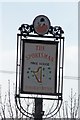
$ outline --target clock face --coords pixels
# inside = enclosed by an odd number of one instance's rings
[[[47,17],[43,15],[40,15],[36,17],[33,22],[34,29],[37,34],[42,35],[46,34],[48,31],[50,26],[50,22],[48,18]]]

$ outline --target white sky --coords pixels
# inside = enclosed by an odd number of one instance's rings
[[[21,24],[25,23],[30,25],[35,17],[38,15],[43,14],[47,16],[50,19],[52,27],[53,26],[60,26],[63,28],[65,37],[65,46],[64,65],[64,76],[73,76],[78,77],[78,3],[74,0],[71,2],[46,2],[48,1],[40,2],[24,2],[20,3],[20,2],[11,3],[3,1],[5,3],[0,3],[0,27],[1,25],[0,32],[0,70],[13,71],[15,71],[16,65],[16,45],[17,41],[16,38],[18,30]],[[64,84],[63,88],[64,96],[63,95],[64,100],[68,100],[68,96],[70,95],[70,91],[72,87],[74,91],[74,92],[78,92],[78,81],[74,79],[64,79]],[[15,74],[0,73],[0,83],[3,87],[5,91],[7,87],[7,80],[10,79],[10,81],[15,81]]]
[[[46,0],[37,0],[39,1],[35,0],[22,0],[24,1],[20,0],[15,1],[17,0],[0,0],[0,2],[78,2],[80,0],[48,0],[50,1]]]

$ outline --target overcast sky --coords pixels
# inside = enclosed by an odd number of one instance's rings
[[[64,94],[64,97],[63,95],[64,100],[68,100],[68,96],[70,95],[70,91],[72,87],[75,93],[79,92],[78,91],[78,80],[74,78],[77,77],[78,77],[78,3],[76,2],[29,2],[21,2],[23,3],[17,2],[12,2],[14,3],[7,2],[3,2],[5,3],[0,3],[0,27],[1,25],[0,34],[0,71],[4,70],[5,71],[13,71],[15,72],[16,68],[16,45],[17,41],[16,38],[18,30],[18,29],[20,26],[20,25],[25,23],[31,25],[33,21],[33,20],[37,15],[41,15],[41,14],[45,15],[50,19],[52,27],[53,26],[60,26],[62,27],[64,31],[65,40],[65,44],[64,63],[64,75],[69,77],[67,80],[64,76],[64,83],[63,89]],[[10,81],[15,82],[15,73],[14,74],[9,74],[1,72],[0,73],[0,85],[1,83],[5,91],[7,87],[7,80],[10,79]],[[69,76],[72,76],[70,80]]]

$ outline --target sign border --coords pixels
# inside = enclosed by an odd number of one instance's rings
[[[58,65],[57,67],[58,59],[58,45],[59,41],[51,41],[47,40],[49,41],[41,40],[27,39],[20,39],[23,41],[22,52],[22,59],[21,72],[21,76],[20,87],[19,85],[20,89],[20,93],[23,94],[33,94],[46,95],[55,95],[53,94],[57,93],[57,69]],[[35,92],[31,92],[25,91],[23,89],[23,81],[24,67],[24,54],[25,46],[24,48],[25,44],[26,43],[30,43],[37,44],[35,43],[40,44],[45,44],[52,45],[56,45],[56,59],[55,72],[55,89],[54,87],[55,91],[54,93],[43,93],[37,92],[39,93]]]

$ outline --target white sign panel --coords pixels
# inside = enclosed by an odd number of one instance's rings
[[[22,69],[21,86],[21,91],[22,93],[39,94],[52,94],[56,93],[57,76],[57,62],[58,46],[58,42],[50,41],[33,40],[29,40],[25,39],[27,40],[23,40],[23,47],[22,64]]]

